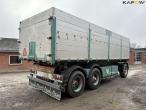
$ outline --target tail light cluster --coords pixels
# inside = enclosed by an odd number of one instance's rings
[[[35,76],[39,79],[43,79],[42,80],[50,82],[51,81],[47,78],[39,76]]]
[[[46,81],[53,80],[51,81],[63,82],[63,76],[61,75],[56,74],[46,73],[49,75],[45,76],[44,76],[39,73],[42,73],[34,69],[31,69],[30,71],[33,75],[34,73],[33,77],[34,75],[38,78]]]
[[[63,76],[62,75],[52,74],[53,78],[53,80],[62,81],[63,81]]]

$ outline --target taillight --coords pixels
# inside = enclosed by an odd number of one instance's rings
[[[53,74],[53,78],[54,80],[58,80],[63,81],[63,76],[61,75]]]

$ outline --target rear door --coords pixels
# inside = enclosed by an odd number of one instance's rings
[[[48,18],[51,16],[51,12],[49,10],[34,16],[21,22],[20,27],[20,35],[19,33],[20,39],[20,52],[23,58],[30,59],[34,60],[34,59],[42,61],[50,61],[50,57],[49,56],[51,53],[51,40],[49,38],[51,35],[51,26],[50,22]]]

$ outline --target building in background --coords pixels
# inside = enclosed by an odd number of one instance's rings
[[[146,48],[139,48],[133,49],[132,47],[130,50],[130,55],[129,64],[146,64]]]
[[[32,68],[32,64],[31,62],[23,61],[23,63],[20,59],[19,61],[19,51],[17,39],[7,38],[0,38],[0,72],[7,71],[23,70],[25,69],[25,70],[30,68],[31,66]]]

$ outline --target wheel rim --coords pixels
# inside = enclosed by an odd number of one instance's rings
[[[95,73],[94,73],[92,77],[93,85],[98,85],[99,81],[99,75]]]
[[[125,64],[124,69],[125,76],[126,75],[128,75],[128,68]]]
[[[82,89],[83,85],[83,81],[81,77],[82,76],[78,76],[74,78],[72,82],[72,87],[74,92],[78,92]]]

